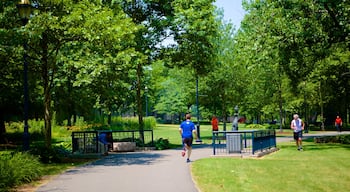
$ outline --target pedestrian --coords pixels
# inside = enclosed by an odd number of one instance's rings
[[[290,124],[291,129],[293,129],[294,140],[296,141],[296,145],[297,145],[299,151],[302,151],[302,133],[304,129],[304,122],[299,118],[298,114],[294,114],[293,116],[293,120],[291,122],[291,126]]]
[[[180,125],[179,131],[182,138],[183,146],[182,156],[184,157],[186,154],[186,150],[187,152],[187,162],[190,162],[190,157],[192,152],[193,134],[197,140],[196,128],[195,125],[191,120],[191,116],[188,112],[185,117],[186,117],[185,121],[183,121]]]
[[[217,139],[218,135],[218,133],[214,133],[214,131],[218,131],[219,130],[218,125],[219,123],[217,117],[214,115],[213,114],[211,122],[213,134],[213,139],[212,137],[213,142]]]
[[[338,132],[341,132],[342,124],[342,120],[338,114],[335,120],[335,126]]]
[[[104,155],[108,155],[108,151],[111,145],[111,141],[110,143],[111,137],[112,139],[111,133],[101,132],[103,133],[100,133],[98,137],[99,145],[101,152]]]
[[[216,116],[214,114],[211,121],[212,129],[212,131],[218,131],[219,130],[218,126],[219,122]]]

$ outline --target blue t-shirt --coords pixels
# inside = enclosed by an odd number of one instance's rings
[[[101,142],[106,145],[107,144],[108,144],[107,138],[107,134],[106,133],[102,133],[100,134],[99,134],[98,138],[100,142]]]
[[[190,138],[194,137],[192,135],[192,131],[195,130],[195,125],[192,121],[188,120],[184,121],[183,121],[180,126],[180,127],[182,130],[182,138]]]

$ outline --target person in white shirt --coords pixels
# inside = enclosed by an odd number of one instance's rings
[[[292,130],[293,128],[294,136],[294,140],[296,141],[296,145],[297,145],[299,151],[303,150],[302,149],[302,133],[304,129],[304,122],[299,118],[298,114],[294,114],[293,117],[293,121],[292,119],[291,124],[290,126]]]

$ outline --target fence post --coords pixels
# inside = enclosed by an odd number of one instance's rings
[[[216,135],[213,130],[212,135],[213,133],[212,139],[213,151],[213,155],[216,155],[216,146],[215,141],[216,139]]]
[[[251,132],[252,142],[252,152],[253,156],[255,152],[255,140],[254,136],[255,132],[253,131]]]
[[[102,150],[99,150],[99,144],[98,133],[99,132],[95,131],[95,135],[96,147],[96,151],[97,149],[96,153],[98,153]],[[112,147],[113,149],[113,146]]]

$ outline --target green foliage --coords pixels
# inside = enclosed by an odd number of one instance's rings
[[[6,191],[13,187],[24,183],[28,183],[37,179],[41,177],[43,170],[38,158],[35,157],[27,153],[15,152],[11,153],[0,153],[0,187],[1,191]]]
[[[90,127],[87,129],[98,130],[113,130],[117,131],[120,130],[124,130],[126,131],[131,130],[136,131],[134,130],[139,130],[139,124],[138,117],[123,117],[117,116],[119,117],[112,117],[112,123],[111,125],[103,124],[96,124],[91,127],[90,129]],[[144,122],[144,129],[147,130],[152,130],[156,125],[156,120],[155,118],[150,116],[151,117],[147,117],[143,118]]]
[[[159,138],[158,140],[154,141],[155,142],[155,146],[157,150],[161,150],[168,149],[170,148],[170,144],[168,139]]]
[[[248,124],[250,125],[246,125],[245,128],[248,129],[264,129],[267,127],[265,125],[257,124]]]
[[[39,160],[43,163],[61,163],[63,158],[64,158],[68,157],[71,153],[71,151],[67,150],[67,148],[61,145],[62,146],[53,146],[49,149],[44,146],[41,145],[31,146],[30,153],[33,155],[39,158]]]
[[[275,129],[275,130],[281,127],[277,124],[264,124],[264,127],[267,129]]]
[[[213,48],[214,39],[218,36],[218,22],[215,20],[213,0],[199,0],[190,2],[186,0],[176,0],[172,2],[174,9],[174,18],[173,29],[175,33],[175,40],[178,44],[174,50],[173,59],[175,65],[183,67],[186,66],[195,71],[195,77],[204,76],[207,72],[211,70],[211,67],[215,60],[215,51]]]
[[[315,143],[337,143],[346,144],[350,144],[350,135],[338,135],[336,136],[330,136],[316,137],[314,140]]]

